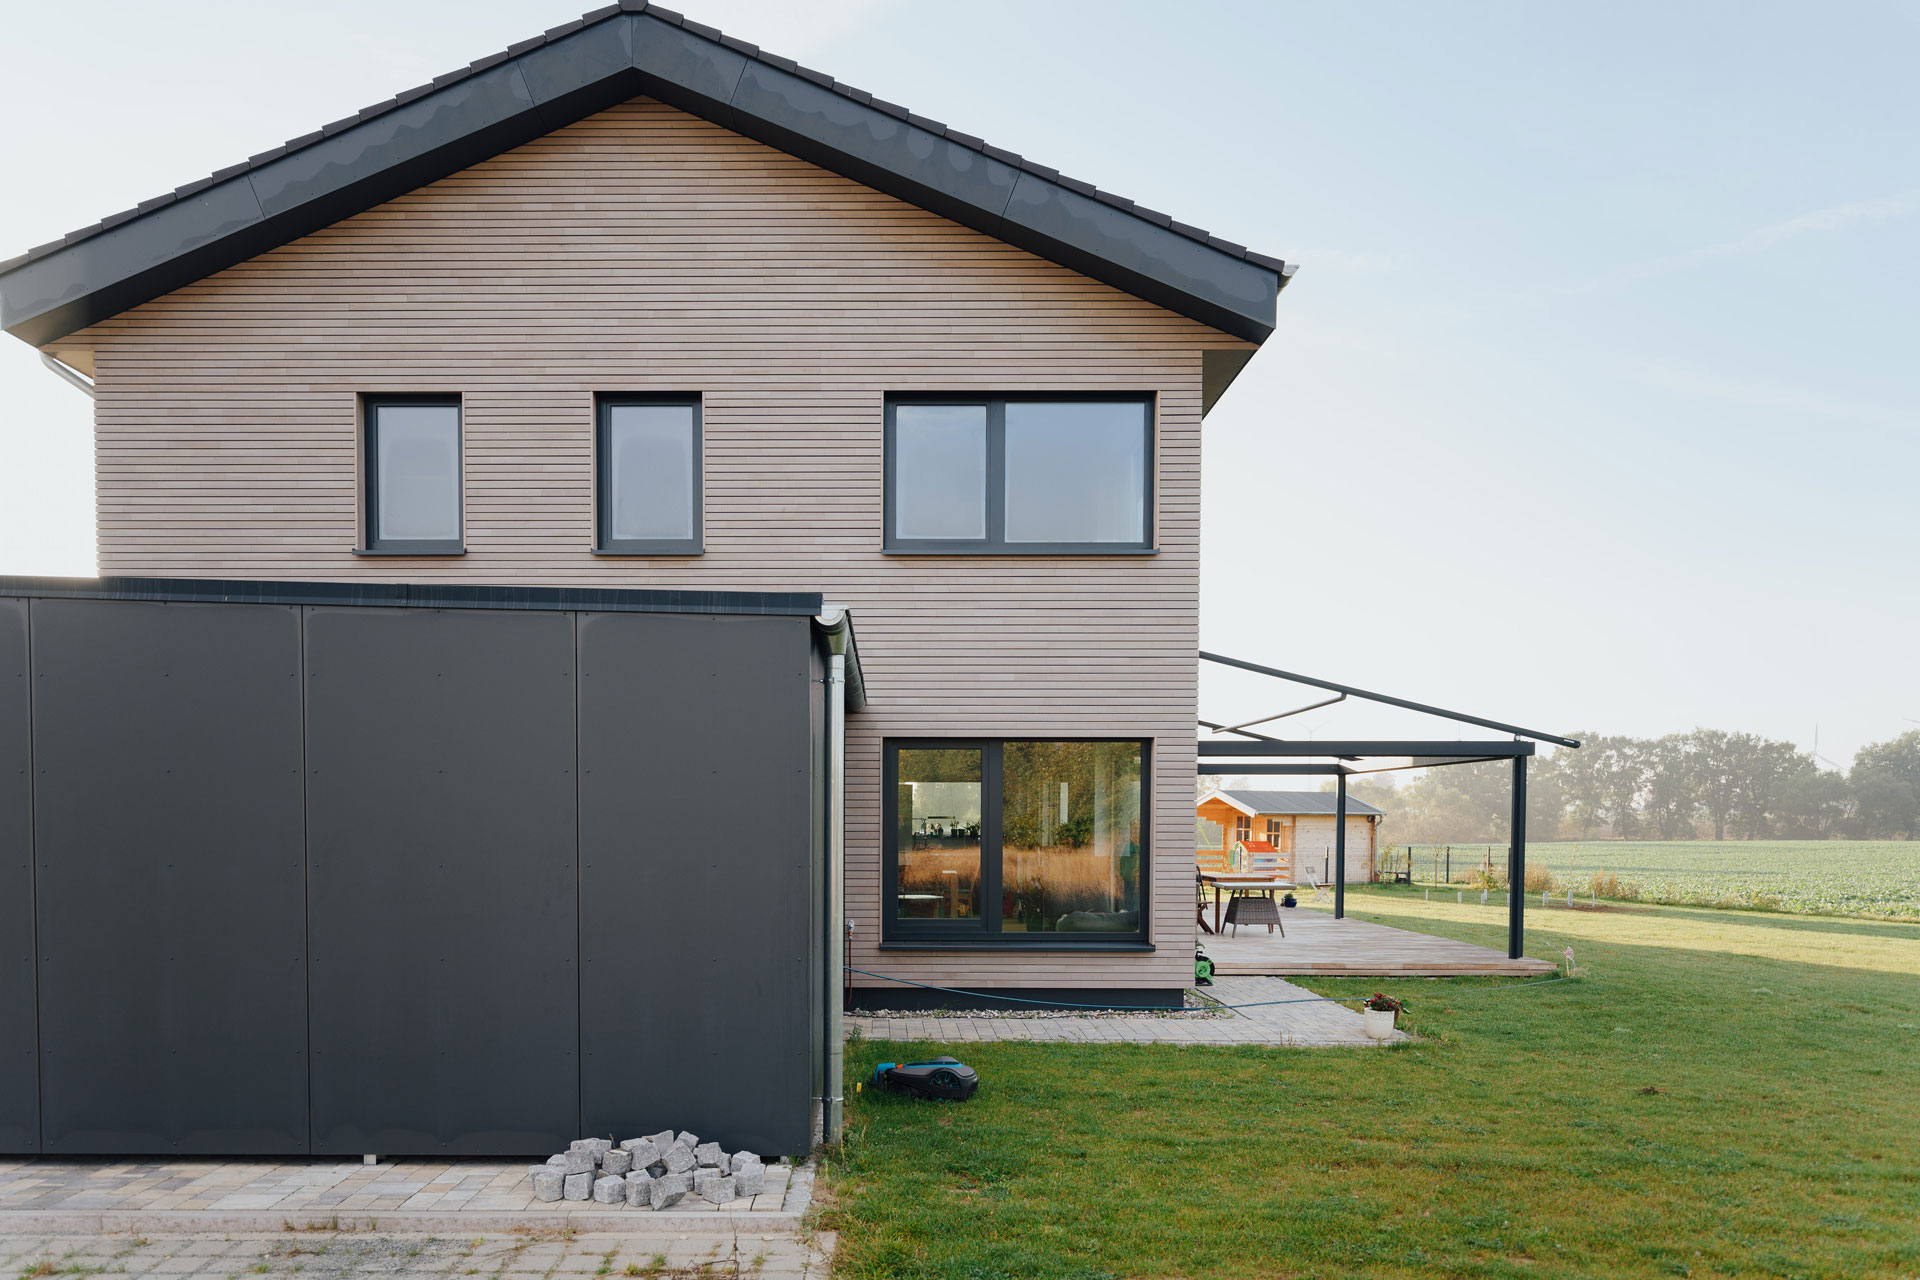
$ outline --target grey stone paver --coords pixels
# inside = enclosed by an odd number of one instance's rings
[[[810,1237],[774,1232],[697,1230],[670,1236],[607,1232],[492,1233],[290,1232],[156,1234],[9,1232],[0,1223],[0,1274],[10,1278],[34,1271],[44,1262],[63,1274],[117,1273],[196,1280],[243,1280],[256,1275],[321,1280],[371,1275],[407,1280],[447,1277],[554,1277],[627,1274],[627,1267],[658,1277],[753,1275],[792,1277],[826,1277],[835,1240],[830,1233]]]
[[[939,1017],[878,1018],[849,1015],[846,1024],[866,1039],[946,1043],[988,1041],[1274,1045],[1292,1047],[1376,1047],[1386,1043],[1364,1035],[1362,1015],[1350,1006],[1314,997],[1313,993],[1275,976],[1219,976],[1205,994],[1225,1005],[1256,1005],[1235,1011],[1231,1018],[1093,1015],[1050,1018],[986,1017],[967,1018]],[[1410,1039],[1404,1032],[1395,1031],[1394,1043]]]

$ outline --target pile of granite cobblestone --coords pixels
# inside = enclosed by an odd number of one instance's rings
[[[610,1139],[589,1138],[573,1141],[568,1150],[529,1170],[536,1199],[543,1201],[575,1200],[658,1210],[673,1206],[690,1195],[718,1205],[761,1194],[766,1179],[763,1159],[752,1151],[725,1152],[717,1142],[701,1143],[695,1134],[668,1130],[645,1137],[628,1139],[615,1146]]]

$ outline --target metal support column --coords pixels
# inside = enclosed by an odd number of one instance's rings
[[[1336,822],[1334,846],[1335,852],[1334,889],[1334,915],[1336,919],[1344,918],[1344,887],[1346,880],[1346,828],[1347,806],[1347,779],[1345,774],[1336,775]]]
[[[1512,804],[1510,823],[1510,848],[1508,872],[1509,888],[1509,958],[1518,959],[1523,955],[1524,933],[1524,915],[1527,893],[1525,875],[1526,801],[1527,757],[1518,756],[1513,759]]]

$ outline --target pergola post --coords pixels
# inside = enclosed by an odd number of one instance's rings
[[[1346,841],[1347,779],[1344,772],[1336,775],[1336,824],[1334,844],[1335,859],[1334,870],[1334,915],[1336,919],[1344,918],[1344,886],[1346,878]]]
[[[1513,758],[1512,805],[1510,822],[1509,889],[1509,959],[1522,958],[1524,941],[1524,915],[1527,893],[1525,877],[1527,756],[1521,755]]]

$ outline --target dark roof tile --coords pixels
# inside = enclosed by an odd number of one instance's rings
[[[4,273],[27,263],[30,259],[30,254],[23,253],[0,262],[0,273]]]
[[[136,214],[176,202],[180,197],[174,192],[168,192],[142,202],[133,210],[128,213]]]
[[[963,146],[1047,179],[1223,252],[1278,272],[1286,266],[1282,260],[1255,252],[1117,196],[959,131],[811,69],[644,0],[617,0],[587,14],[433,79],[322,128],[181,187],[169,195],[151,200],[8,261],[14,267],[116,226],[151,209],[191,195],[415,100],[620,13],[646,13],[773,67],[784,70]]]

